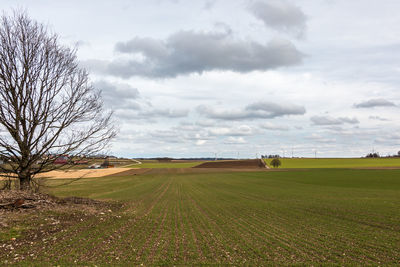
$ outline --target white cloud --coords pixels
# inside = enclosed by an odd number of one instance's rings
[[[247,143],[244,139],[243,137],[229,137],[223,141],[225,142],[223,143],[228,144],[243,144]]]
[[[244,136],[253,135],[254,133],[254,131],[250,126],[246,125],[241,125],[238,127],[220,127],[212,128],[208,130],[209,134],[213,136]]]

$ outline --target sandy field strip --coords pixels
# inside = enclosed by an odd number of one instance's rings
[[[130,170],[132,170],[132,168],[109,168],[105,169],[88,169],[72,170],[62,171],[58,170],[52,171],[45,173],[40,174],[36,177],[44,178],[57,179],[80,178],[90,178],[107,176],[111,175]]]

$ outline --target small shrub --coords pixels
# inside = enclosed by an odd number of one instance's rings
[[[277,158],[275,158],[271,160],[270,165],[271,165],[275,168],[276,168],[282,165],[280,160]]]

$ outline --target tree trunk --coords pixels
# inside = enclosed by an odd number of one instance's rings
[[[25,191],[30,189],[30,183],[31,179],[30,175],[20,175],[19,178],[19,188],[20,190],[24,190]]]

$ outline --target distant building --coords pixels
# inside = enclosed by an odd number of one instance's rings
[[[100,169],[101,167],[101,165],[97,164],[93,164],[88,167],[90,169]]]
[[[102,168],[112,168],[115,166],[111,164],[109,160],[109,158],[106,158],[102,164],[101,165]]]
[[[59,158],[58,156],[54,162],[54,164],[67,164],[69,160],[70,159],[66,156],[59,156]]]

